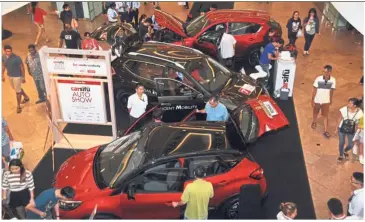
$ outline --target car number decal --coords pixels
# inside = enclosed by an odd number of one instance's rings
[[[239,92],[245,95],[251,95],[252,93],[256,88],[253,86],[248,84],[244,84],[243,86],[239,88]]]
[[[271,103],[270,101],[264,101],[263,104],[265,107],[267,111],[268,111],[271,116],[275,116],[279,114],[278,113]]]

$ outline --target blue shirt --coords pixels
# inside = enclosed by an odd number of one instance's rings
[[[209,105],[209,103],[207,103],[205,107],[205,110],[207,114],[207,121],[226,121],[228,118],[228,113],[227,109],[224,105],[220,103],[214,108]]]
[[[271,61],[270,60],[268,57],[268,54],[270,54],[274,55],[275,51],[275,48],[273,44],[271,43],[269,43],[264,49],[261,55],[260,60],[260,64],[270,64]]]
[[[37,209],[41,211],[46,213],[48,218],[51,214],[51,211],[57,203],[58,201],[58,199],[55,194],[56,189],[52,188],[42,192],[35,200],[35,204]],[[27,211],[27,218],[25,219],[42,219],[39,215],[34,213],[30,211]]]
[[[9,137],[5,129],[8,125],[4,118],[2,116],[2,135],[1,133],[2,141],[2,146],[10,144],[9,143]]]

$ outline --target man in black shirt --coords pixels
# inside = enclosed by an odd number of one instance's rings
[[[147,18],[143,23],[142,22],[139,28],[139,35],[142,40],[143,38],[143,41],[148,41],[151,37],[149,31],[149,29],[151,29],[152,20],[151,18]]]
[[[59,46],[59,48],[62,48],[63,44],[63,40],[64,42],[65,40],[66,48],[71,49],[80,49],[81,43],[81,37],[79,33],[72,29],[70,25],[69,24],[65,24],[65,30],[61,32]]]
[[[65,30],[65,24],[67,24],[71,25],[73,16],[72,13],[70,6],[68,4],[64,4],[63,7],[64,10],[60,13],[60,18],[63,23],[64,28]]]

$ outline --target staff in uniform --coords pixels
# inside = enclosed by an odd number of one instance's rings
[[[144,94],[144,86],[140,84],[137,84],[136,89],[136,93],[130,96],[129,95],[127,107],[130,115],[130,125],[132,125],[146,110],[146,108],[148,104],[148,99],[146,94]]]

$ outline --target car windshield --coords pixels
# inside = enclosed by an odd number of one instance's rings
[[[191,37],[195,36],[197,34],[207,26],[211,23],[210,22],[205,15],[201,15],[189,23],[186,28],[186,34]]]
[[[240,111],[238,116],[236,116],[235,121],[238,122],[242,133],[247,142],[251,142],[255,140],[258,136],[259,125],[258,120],[255,114],[249,105],[244,105]]]
[[[226,68],[213,59],[209,57],[203,57],[199,60],[192,61],[188,68],[189,72],[193,78],[199,82],[206,90],[212,93],[216,93],[220,91],[225,85],[232,75],[230,71]]]
[[[141,137],[141,131],[137,131],[126,136],[120,138],[107,145],[103,149],[97,158],[95,162],[97,172],[98,176],[106,186],[113,187],[116,181],[124,175],[130,172],[134,169],[138,167],[141,162],[144,152],[137,149],[138,142]]]

